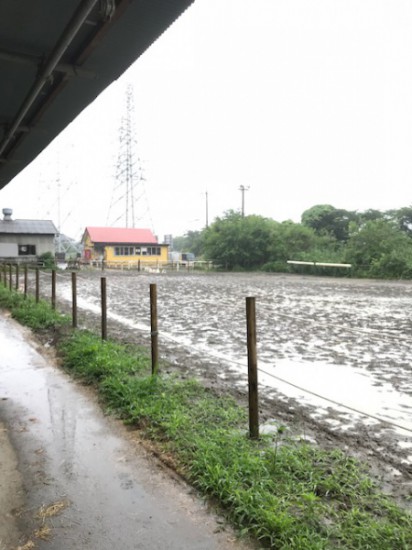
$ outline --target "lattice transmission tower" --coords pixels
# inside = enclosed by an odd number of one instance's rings
[[[128,228],[136,227],[136,223],[141,223],[144,219],[148,220],[148,225],[152,226],[150,211],[145,189],[145,180],[141,161],[137,153],[137,144],[133,85],[128,84],[126,91],[126,102],[125,113],[122,117],[119,132],[119,149],[115,171],[115,179],[107,219],[107,225],[114,226],[118,225]]]

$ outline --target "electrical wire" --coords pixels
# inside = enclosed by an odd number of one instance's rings
[[[400,429],[412,433],[412,429],[395,422],[389,421],[346,404],[332,399],[278,376],[258,366],[258,372],[262,373],[278,381],[288,385],[303,392],[328,402],[334,405],[359,414],[364,417],[369,418],[391,427]],[[202,353],[215,360],[218,359],[230,364],[245,368],[245,364],[226,357],[220,357],[211,353],[206,350],[202,349]],[[160,331],[160,335],[167,340],[182,346],[186,345],[171,335]],[[285,314],[279,314],[295,320],[302,320],[297,317]],[[147,330],[136,325],[135,328],[143,333]],[[124,286],[114,285],[114,289],[124,290]],[[197,351],[200,351],[199,347],[191,345],[190,351],[197,348]],[[69,277],[61,274],[57,275],[69,281]],[[40,271],[41,274],[51,276],[50,272]],[[88,282],[91,280],[80,276],[80,279]],[[343,328],[350,330],[348,326]],[[146,328],[150,329],[149,324]],[[380,334],[375,336],[380,336]]]
[[[375,415],[366,412],[356,408],[337,401],[329,398],[313,391],[293,383],[281,377],[272,374],[259,367],[258,371],[263,373],[279,381],[297,389],[307,394],[312,395],[335,405],[346,409],[361,415],[378,421],[389,426],[399,428],[406,431],[412,433],[412,429],[388,420],[383,419]]]

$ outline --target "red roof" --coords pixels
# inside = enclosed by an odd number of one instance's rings
[[[144,244],[158,244],[157,240],[150,229],[124,228],[100,227],[86,227],[86,231],[89,235],[90,239],[94,243]]]

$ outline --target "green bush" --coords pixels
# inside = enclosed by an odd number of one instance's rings
[[[43,266],[47,269],[51,269],[55,267],[55,259],[51,252],[47,252],[39,256],[39,261],[43,263]]]

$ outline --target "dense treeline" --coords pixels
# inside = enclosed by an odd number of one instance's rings
[[[312,268],[287,265],[287,260],[294,260],[316,262],[347,263],[351,264],[350,275],[361,277],[394,278],[412,278],[412,206],[389,211],[368,210],[361,212],[338,209],[330,205],[316,205],[302,213],[301,224],[290,221],[279,222],[257,215],[243,216],[238,212],[230,211],[219,217],[207,228],[201,231],[190,231],[184,236],[175,239],[174,248],[192,252],[198,257],[213,261],[226,270],[249,270],[260,269],[268,271],[290,271],[316,269],[316,273],[321,273],[320,267]],[[338,275],[348,275],[347,271],[337,268],[333,271],[329,268],[324,268],[323,273]]]

